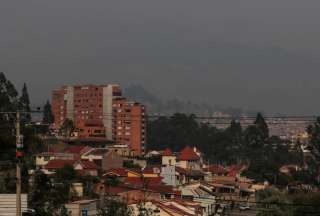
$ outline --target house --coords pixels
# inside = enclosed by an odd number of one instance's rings
[[[42,152],[44,153],[36,154],[35,157],[35,164],[37,168],[41,168],[48,164],[49,161],[54,160],[73,160],[75,159],[74,154],[69,153],[51,152]]]
[[[161,216],[198,216],[203,215],[203,210],[199,203],[191,201],[176,200],[170,201],[160,201],[152,200],[150,201],[149,201],[144,204],[145,208],[146,209],[150,212],[152,212],[152,215]],[[132,214],[135,216],[140,215],[139,208],[139,203],[135,203],[128,206],[132,209]]]
[[[73,167],[77,173],[84,176],[87,175],[94,176],[98,176],[98,172],[99,168],[95,163],[90,161],[74,160],[53,160],[48,162],[48,164],[44,166],[44,172],[47,174],[53,174],[59,169],[61,169],[69,165]]]
[[[226,168],[228,171],[228,172],[227,176],[232,177],[240,177],[240,176],[243,171],[247,169],[247,166],[245,165],[232,165]]]
[[[158,151],[152,150],[154,151],[149,151],[148,154],[147,152],[145,156],[146,158],[157,157],[161,156],[161,153]]]
[[[131,157],[135,156],[134,151],[130,149],[131,148],[127,145],[110,145],[112,146],[107,146],[107,150],[108,148],[111,152],[112,151],[116,152],[119,156],[126,157]]]
[[[146,168],[142,170],[142,173],[143,177],[148,178],[155,178],[160,176],[161,172],[161,166],[147,166]]]
[[[65,209],[66,207],[69,216],[79,216],[83,215],[90,216],[96,216],[98,212],[97,209],[98,200],[80,200],[71,203],[65,204]]]
[[[116,152],[112,150],[109,150],[108,152],[103,155],[102,164],[101,169],[102,167],[102,171],[104,171],[108,170],[112,168],[119,168],[123,167],[124,162],[124,158],[122,157]]]
[[[136,188],[125,185],[111,186],[106,186],[105,184],[101,183],[94,186],[94,192],[101,197],[103,197],[102,196],[111,198],[120,201],[128,203],[128,204],[140,202],[143,200],[151,200],[155,199],[156,200],[160,200],[161,196],[160,193],[149,190],[141,190],[140,188]]]
[[[210,165],[206,168],[204,169],[205,171],[210,173],[213,176],[226,176],[228,174],[228,170],[225,168],[223,166],[214,164],[215,165]]]
[[[202,162],[201,155],[197,150],[196,148],[192,148],[188,146],[186,146],[178,155],[178,161],[177,166],[178,166],[182,168],[190,170],[201,170],[202,166]]]
[[[125,168],[110,168],[110,169],[106,171],[103,175],[105,177],[115,177],[123,179],[124,178],[128,177],[137,178],[141,178],[142,176],[141,172],[138,170],[129,169]]]
[[[162,154],[162,165],[165,166],[165,165],[174,166],[176,165],[176,157],[171,150],[172,149],[167,148],[167,150],[166,148]]]
[[[176,187],[178,184],[178,176],[176,172],[176,168],[177,167],[168,165],[164,165],[161,167],[161,171],[160,176],[164,179],[162,180],[166,185],[170,185]]]
[[[204,180],[204,175],[206,174],[200,170],[195,170],[187,169],[180,167],[176,167],[175,170],[176,170],[177,180],[179,185],[180,185],[196,181]]]
[[[88,146],[82,145],[74,145],[70,146],[64,149],[65,154],[66,153],[73,154],[75,158],[76,159],[80,159],[83,154],[91,150],[92,148]]]

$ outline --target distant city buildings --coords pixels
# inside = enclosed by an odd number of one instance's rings
[[[76,129],[76,133],[79,138],[99,138],[103,137],[113,141],[117,144],[125,144],[127,145],[138,154],[144,153],[144,147],[146,140],[146,113],[145,106],[135,102],[128,101],[126,98],[122,97],[122,92],[119,85],[109,84],[111,85],[86,85],[64,86],[53,91],[52,96],[52,109],[55,121],[52,127],[55,129],[60,129],[66,119],[72,120]]]

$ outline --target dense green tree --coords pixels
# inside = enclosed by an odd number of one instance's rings
[[[103,208],[99,209],[98,214],[98,216],[115,216],[113,215],[122,216],[131,216],[132,214],[132,213],[127,204],[127,203],[116,201],[117,200],[108,199],[107,201],[106,199],[105,205]]]
[[[312,146],[313,148],[313,152],[315,155],[316,156],[320,158],[320,117],[318,117],[314,123],[312,125],[308,126],[307,130],[309,137],[309,142]]]
[[[68,119],[66,119],[63,123],[60,129],[60,132],[64,135],[62,136],[69,137],[70,137],[75,128],[74,123],[72,120]]]
[[[261,113],[258,113],[255,121],[254,124],[260,132],[262,136],[262,137],[264,140],[268,139],[269,135],[269,131],[268,126],[264,118]]]
[[[30,191],[29,199],[30,207],[36,211],[36,216],[49,215],[45,212],[47,212],[48,205],[50,201],[50,194],[52,187],[51,183],[48,177],[41,171],[36,171],[33,176],[32,179],[33,179],[32,184]]]
[[[18,108],[22,113],[21,118],[23,123],[30,123],[31,119],[31,115],[30,110],[31,112],[30,104],[30,100],[28,92],[26,83],[24,83],[22,90],[21,97],[20,95]]]
[[[14,123],[15,119],[15,114],[0,114],[0,148],[1,146],[0,156],[1,160],[11,160],[14,158],[15,150],[15,139],[13,131],[14,131],[15,127]],[[17,98],[18,94],[14,86],[10,81],[6,79],[4,73],[0,72],[0,112],[9,112],[16,111],[17,107]]]
[[[47,101],[43,108],[43,118],[42,122],[45,124],[52,124],[54,121],[54,117],[52,112],[52,108],[50,103],[51,102]]]

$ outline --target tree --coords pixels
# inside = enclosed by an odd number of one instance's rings
[[[255,121],[254,124],[260,132],[262,136],[262,137],[265,141],[269,136],[269,131],[268,126],[264,118],[261,113],[258,113]]]
[[[54,121],[54,117],[52,112],[52,108],[50,103],[51,102],[47,101],[43,108],[43,118],[42,122],[45,124],[52,124]]]
[[[107,199],[105,206],[98,211],[98,216],[115,216],[113,215],[122,216],[131,216],[132,214],[131,210],[130,209],[127,204],[127,203],[122,202],[110,199],[108,201]]]
[[[43,215],[47,215],[46,211],[47,213],[48,204],[50,201],[50,193],[52,189],[52,186],[49,179],[42,171],[38,170],[34,174],[32,178],[33,182],[30,193],[30,202],[31,206],[30,207],[36,211],[36,215],[39,216]]]
[[[0,123],[1,127],[0,134],[0,148],[1,146],[0,156],[2,160],[11,160],[14,158],[15,150],[15,138],[12,132],[14,129],[14,121],[15,117],[14,114],[2,114],[0,117]],[[6,78],[3,72],[0,72],[0,111],[5,112],[13,112],[17,110],[17,98],[18,94],[13,84],[8,80]]]
[[[74,125],[73,121],[69,119],[66,119],[63,123],[60,129],[60,130],[65,137],[70,137],[75,128]]]
[[[24,83],[22,90],[21,97],[20,95],[19,101],[19,105],[18,107],[19,111],[26,112],[28,113],[22,113],[22,122],[27,123],[29,123],[31,120],[31,116],[30,112],[31,110],[30,105],[30,101],[28,92],[26,83]]]
[[[313,152],[316,156],[320,157],[320,117],[317,117],[316,121],[311,125],[307,127],[307,132],[309,136],[309,142],[312,146],[313,148]]]

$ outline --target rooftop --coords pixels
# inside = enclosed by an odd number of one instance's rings
[[[178,159],[183,161],[192,160],[200,160],[200,158],[197,154],[191,147],[187,146],[179,153],[179,155]]]

